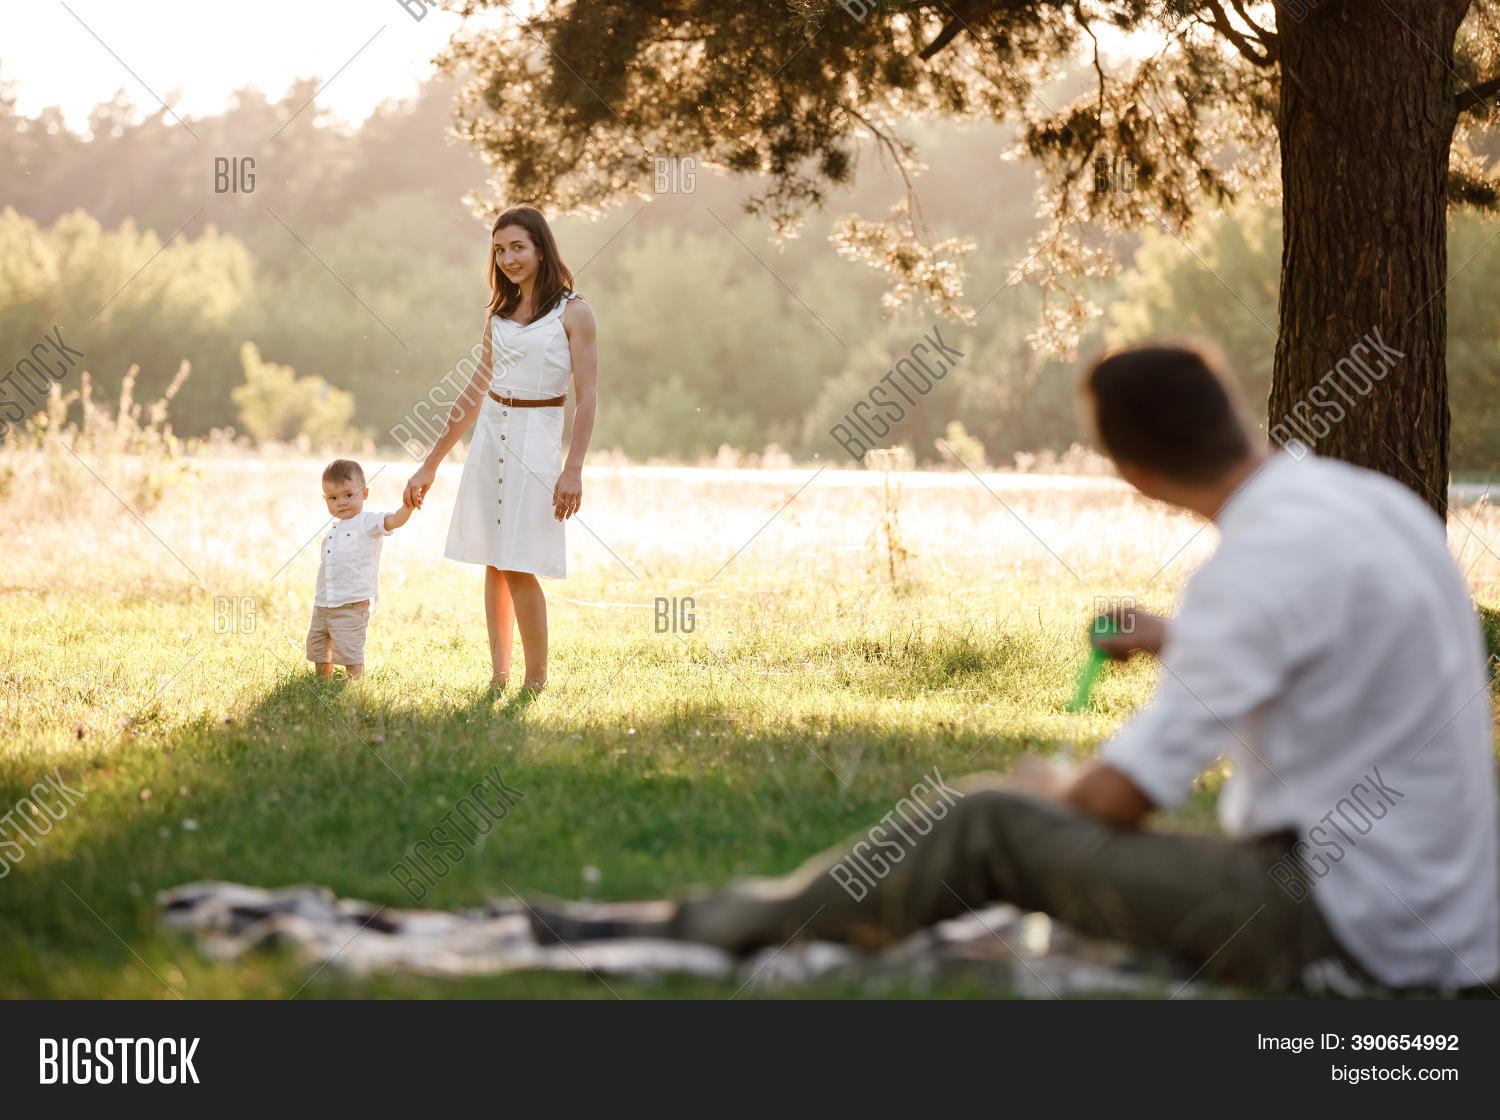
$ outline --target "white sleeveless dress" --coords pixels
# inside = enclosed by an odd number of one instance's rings
[[[471,429],[471,439],[456,497],[444,553],[448,559],[552,578],[564,578],[566,555],[564,524],[553,513],[554,488],[563,467],[564,406],[508,408],[487,394]],[[515,399],[545,399],[565,394],[571,377],[571,352],[561,317],[575,293],[567,291],[552,310],[527,325],[491,316],[492,374],[491,391]]]

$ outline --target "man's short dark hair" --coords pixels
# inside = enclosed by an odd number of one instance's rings
[[[1238,386],[1216,355],[1197,345],[1153,345],[1114,352],[1093,363],[1082,383],[1092,403],[1094,427],[1103,448],[1115,462],[1128,462],[1185,483],[1210,482],[1251,452],[1249,429],[1241,414]]]
[[[357,488],[361,489],[365,488],[365,478],[363,470],[357,462],[349,459],[335,459],[325,469],[322,476],[322,483],[349,481],[356,483]]]

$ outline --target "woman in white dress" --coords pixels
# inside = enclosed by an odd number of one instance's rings
[[[540,691],[547,678],[548,631],[545,599],[539,579],[565,576],[565,521],[581,508],[581,468],[594,424],[597,363],[595,323],[590,306],[572,290],[573,278],[539,209],[525,204],[504,210],[494,222],[488,276],[491,290],[480,365],[451,410],[442,434],[405,489],[404,504],[419,509],[440,463],[473,422],[475,428],[465,461],[444,552],[448,559],[485,565],[485,605],[494,685],[508,681],[514,630],[519,627],[525,662],[524,690]],[[576,393],[574,430],[565,462],[561,453],[565,397],[570,376]]]

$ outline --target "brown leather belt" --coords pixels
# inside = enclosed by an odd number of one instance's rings
[[[490,390],[488,395],[503,405],[510,407],[528,407],[561,406],[565,403],[566,394],[555,397],[544,399],[518,399],[502,396]]]

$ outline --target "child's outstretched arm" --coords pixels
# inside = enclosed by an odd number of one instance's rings
[[[386,531],[391,531],[405,524],[409,519],[413,511],[412,507],[403,505],[399,510],[385,515],[384,520],[384,527]]]

